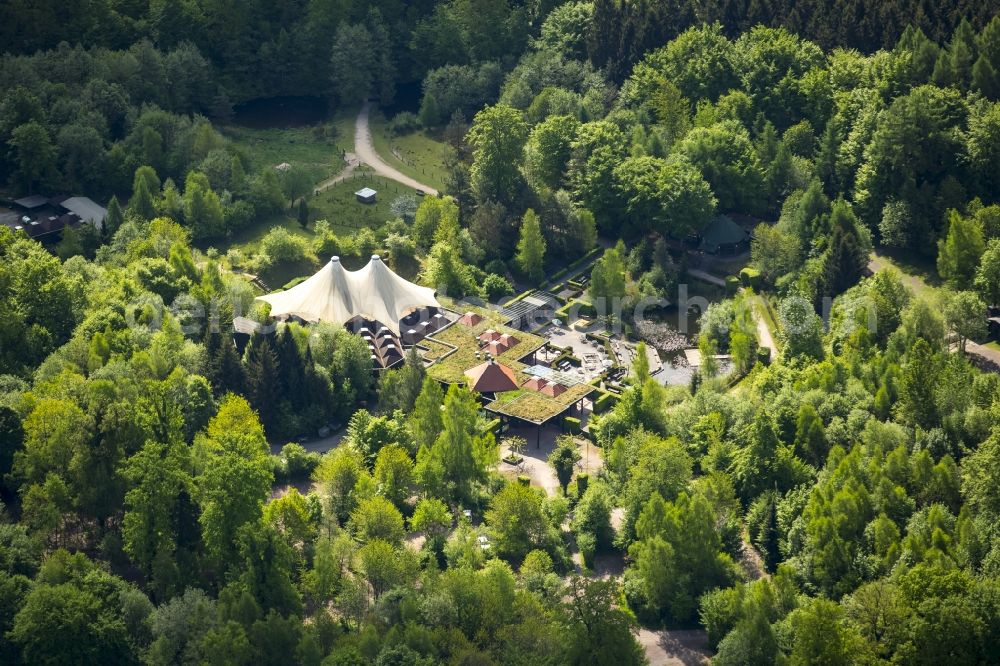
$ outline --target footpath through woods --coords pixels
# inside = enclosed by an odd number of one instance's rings
[[[437,195],[438,191],[434,188],[418,181],[402,173],[385,162],[379,155],[375,149],[371,134],[369,121],[371,102],[366,102],[362,105],[355,122],[355,132],[354,153],[348,153],[344,156],[347,164],[343,170],[336,175],[317,185],[314,189],[314,195],[352,177],[355,169],[363,165],[370,167],[378,175],[384,177],[416,190],[421,190],[428,195]]]

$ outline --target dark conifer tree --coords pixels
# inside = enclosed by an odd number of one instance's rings
[[[255,334],[251,341],[248,352],[246,369],[248,394],[249,401],[258,414],[265,430],[272,432],[277,423],[281,398],[281,370],[278,358],[267,335]]]
[[[290,399],[301,394],[305,378],[305,365],[291,330],[288,326],[284,326],[276,338],[275,351],[280,369],[281,380],[280,385],[281,394],[285,399]]]
[[[308,225],[309,209],[304,197],[299,199],[297,214],[297,218],[299,223],[302,228],[306,228]]]
[[[838,295],[858,282],[867,264],[867,259],[862,248],[857,228],[857,221],[848,204],[842,200],[834,203],[830,218],[831,238],[823,269],[821,297]]]
[[[112,236],[120,227],[124,221],[124,215],[119,202],[116,196],[112,196],[107,208],[107,213],[104,221],[103,230],[106,236]]]
[[[211,385],[214,393],[217,397],[229,392],[240,394],[245,394],[247,389],[245,372],[231,336],[217,331],[210,331],[205,340],[207,362],[206,377]]]

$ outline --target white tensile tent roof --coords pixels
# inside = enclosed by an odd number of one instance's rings
[[[362,317],[379,322],[399,335],[399,320],[414,309],[430,306],[440,307],[432,288],[422,287],[403,279],[386,266],[378,255],[373,255],[368,264],[358,271],[348,271],[344,269],[338,257],[334,257],[318,272],[303,282],[288,290],[267,295],[257,298],[271,304],[271,316],[293,315],[308,321],[325,321],[343,324],[356,317]]]

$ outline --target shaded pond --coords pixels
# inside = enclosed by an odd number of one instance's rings
[[[658,383],[665,385],[689,385],[696,369],[689,365],[683,350],[696,347],[700,328],[701,311],[696,307],[689,310],[672,305],[655,311],[648,311],[643,321],[637,322],[635,326],[636,334],[649,345],[656,349],[662,364],[662,370],[653,376]],[[720,360],[718,374],[723,375],[728,373],[733,369],[730,360]]]
[[[329,106],[326,97],[302,96],[284,96],[280,97],[260,98],[250,100],[235,107],[232,124],[253,129],[265,129],[295,127],[314,125],[325,121],[329,115]]]

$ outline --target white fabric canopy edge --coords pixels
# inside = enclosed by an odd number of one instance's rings
[[[258,297],[257,299],[271,304],[271,316],[296,316],[307,321],[325,321],[343,324],[356,317],[363,317],[382,323],[399,336],[399,320],[410,312],[421,307],[441,307],[433,289],[417,285],[402,278],[387,267],[378,255],[372,255],[371,260],[359,271],[347,271],[336,256],[315,274],[298,285],[288,290]]]

